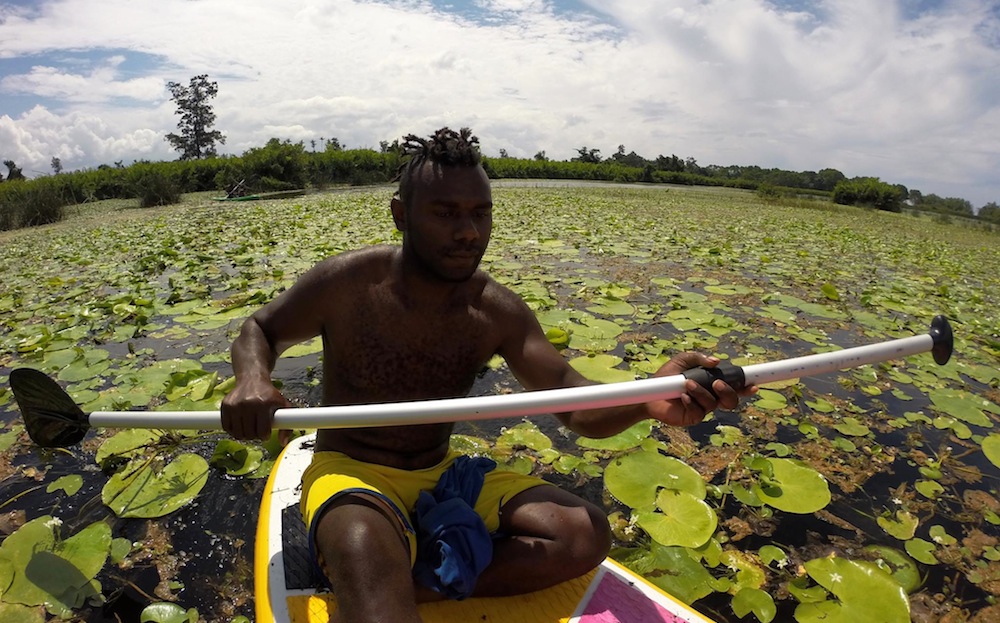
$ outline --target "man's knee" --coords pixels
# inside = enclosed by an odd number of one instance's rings
[[[315,540],[320,563],[332,581],[345,573],[367,575],[363,568],[375,562],[384,569],[388,564],[405,565],[406,572],[409,572],[409,545],[399,519],[380,502],[366,497],[352,495],[342,498],[325,509],[317,521]]]

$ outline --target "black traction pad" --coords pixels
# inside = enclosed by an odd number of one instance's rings
[[[308,530],[304,523],[299,504],[294,504],[282,509],[282,545],[285,581],[286,589],[323,589],[327,588],[325,579],[320,571],[311,554],[308,538]]]

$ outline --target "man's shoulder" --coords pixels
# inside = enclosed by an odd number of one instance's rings
[[[357,276],[371,272],[377,272],[387,269],[397,251],[397,247],[386,245],[377,245],[343,252],[329,257],[318,264],[325,273],[331,274],[342,273]]]

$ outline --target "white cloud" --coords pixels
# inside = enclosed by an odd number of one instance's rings
[[[591,13],[559,12],[546,0],[478,0],[475,5],[490,18],[472,22],[471,13],[445,13],[422,1],[288,0],[277,2],[219,0],[142,2],[123,0],[57,0],[18,14],[8,11],[0,25],[0,59],[43,54],[35,69],[0,79],[0,93],[28,93],[47,98],[52,112],[0,118],[0,150],[43,170],[58,150],[81,154],[66,167],[139,157],[173,157],[162,137],[177,123],[162,84],[206,72],[220,84],[216,126],[229,137],[224,150],[238,153],[273,137],[303,140],[336,137],[347,146],[373,146],[409,132],[427,133],[442,125],[471,126],[479,134],[486,152],[528,156],[544,149],[550,157],[568,158],[583,144],[611,155],[619,143],[648,157],[672,153],[708,164],[755,164],[803,170],[836,167],[848,175],[875,175],[929,192],[967,197],[977,205],[1000,198],[1000,183],[993,180],[1000,165],[1000,60],[998,19],[982,1],[952,0],[913,20],[903,16],[902,1],[825,0],[791,12],[765,0],[587,0]],[[112,57],[90,71],[55,62],[61,50],[137,51],[164,62],[139,76],[122,70],[126,60]],[[137,152],[111,153],[119,145]]]

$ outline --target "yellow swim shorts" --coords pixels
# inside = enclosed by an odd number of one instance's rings
[[[341,496],[352,493],[364,493],[375,496],[388,504],[395,512],[408,539],[411,568],[416,559],[416,535],[410,518],[420,492],[433,490],[441,476],[462,453],[450,451],[443,461],[433,467],[417,470],[404,470],[355,460],[340,452],[325,451],[315,453],[310,466],[305,470],[302,480],[301,511],[310,535],[310,547],[314,546],[315,530],[314,521],[329,504]],[[551,484],[532,476],[526,476],[497,468],[486,474],[484,484],[474,509],[483,520],[491,535],[499,529],[500,508],[518,494],[535,486]]]

